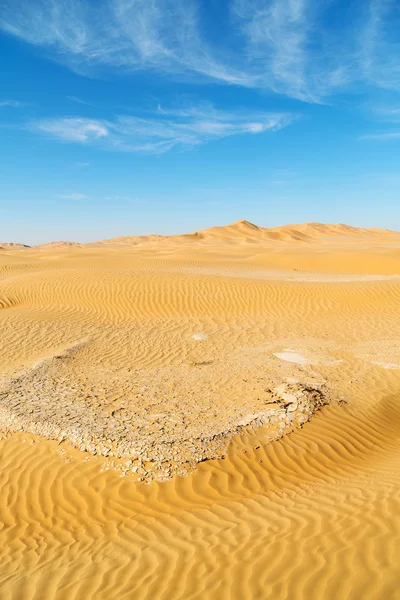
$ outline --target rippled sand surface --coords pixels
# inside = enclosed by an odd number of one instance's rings
[[[0,261],[0,598],[19,600],[111,598],[158,599],[276,599],[400,599],[400,316],[400,236],[392,233],[318,229],[322,226],[268,233],[245,222],[191,236],[127,238],[85,246],[55,244],[41,248],[2,247]],[[325,405],[303,422],[297,416],[295,394],[323,394]],[[102,443],[95,451],[83,435],[87,433]],[[127,454],[121,456],[119,442],[130,438]]]

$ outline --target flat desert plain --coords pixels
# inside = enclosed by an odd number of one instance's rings
[[[35,247],[0,243],[0,598],[9,600],[78,599],[308,599],[394,600],[400,598],[400,233],[314,223],[267,229],[242,221],[186,235],[125,237],[88,244],[57,242]]]

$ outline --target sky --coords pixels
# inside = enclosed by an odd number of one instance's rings
[[[182,233],[244,219],[265,227],[311,221],[400,229],[400,2],[396,0],[0,0],[0,240],[33,244],[56,240],[94,241],[121,235]]]

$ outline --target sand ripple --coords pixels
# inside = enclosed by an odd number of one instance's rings
[[[224,441],[224,458],[202,461],[190,475],[147,484],[137,481],[140,472],[123,474],[116,458],[79,451],[63,440],[47,440],[26,431],[2,431],[0,443],[0,598],[18,600],[135,598],[204,599],[399,599],[400,543],[400,372],[375,363],[399,364],[399,325],[400,287],[397,279],[352,281],[284,281],[211,275],[198,270],[199,264],[225,270],[228,254],[234,268],[292,268],[339,273],[345,261],[347,273],[395,275],[399,256],[388,248],[333,251],[324,247],[261,253],[255,245],[208,247],[206,258],[183,244],[168,245],[157,254],[144,249],[84,248],[9,251],[0,257],[0,368],[4,410],[18,414],[18,396],[23,418],[46,410],[48,424],[55,423],[70,405],[71,427],[80,427],[86,418],[93,428],[100,415],[109,426],[131,414],[136,438],[157,441],[162,426],[171,437],[187,431],[222,430],[231,423],[244,428]],[[286,417],[299,382],[319,383],[333,397],[347,402],[325,405],[313,419],[272,443],[273,429],[265,422],[249,428],[244,421],[263,411],[278,392]],[[304,364],[291,363],[275,356],[288,350],[309,360]]]

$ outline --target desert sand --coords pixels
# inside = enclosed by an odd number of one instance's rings
[[[185,235],[123,237],[86,244],[55,242],[32,247],[10,242],[0,243],[0,599],[11,599],[256,599],[400,599],[400,232],[313,223],[267,229],[242,221]]]

